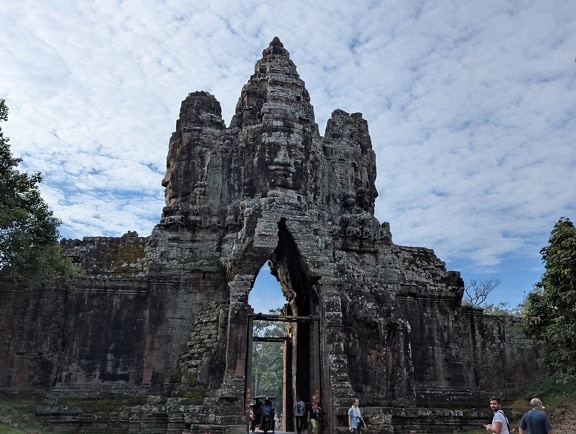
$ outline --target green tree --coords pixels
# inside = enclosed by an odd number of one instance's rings
[[[497,304],[486,304],[481,307],[483,309],[483,313],[489,315],[512,316],[522,316],[523,312],[523,305],[521,304],[513,307],[507,302],[501,302]]]
[[[41,174],[28,175],[17,170],[21,160],[12,156],[9,144],[9,138],[5,137],[0,127],[0,277],[17,282],[22,285],[28,286],[58,282],[74,276],[77,272],[68,259],[62,256],[57,240],[60,221],[55,218],[40,194],[39,185],[42,180]],[[4,99],[0,99],[0,121],[6,121],[8,117],[8,109]]]
[[[536,341],[539,350],[540,361],[554,372],[558,372],[563,380],[571,381],[576,380],[576,230],[570,219],[563,217],[555,224],[549,239],[549,245],[540,250],[545,267],[545,271],[540,282],[536,284],[535,290],[528,295],[525,305],[525,313],[523,326],[526,334]]]
[[[257,341],[253,344],[252,367],[252,383],[251,388],[253,396],[262,395],[268,395],[280,398],[283,392],[283,342],[269,342]],[[254,321],[254,335],[266,338],[282,338],[286,336],[286,323],[282,322],[258,321]],[[281,398],[273,403],[275,407],[281,405]],[[278,314],[278,310],[269,312]],[[275,409],[277,412],[281,411],[280,407]]]

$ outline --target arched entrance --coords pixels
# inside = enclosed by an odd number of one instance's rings
[[[283,361],[283,393],[281,397],[282,407],[282,430],[294,431],[294,422],[293,409],[296,396],[300,396],[305,402],[310,403],[314,396],[319,400],[322,392],[320,336],[320,304],[316,284],[319,279],[311,275],[306,264],[286,226],[285,220],[281,219],[278,224],[279,243],[267,262],[271,272],[279,282],[287,302],[279,314],[248,313],[247,332],[245,384],[245,404],[248,412],[252,394],[251,385],[253,344],[258,341],[271,339],[254,336],[254,321],[282,322],[287,324],[285,336],[275,337],[275,341],[284,343],[282,353]]]

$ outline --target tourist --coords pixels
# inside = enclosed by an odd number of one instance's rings
[[[312,403],[309,414],[309,421],[311,428],[312,434],[319,434],[320,430],[321,416],[321,409],[318,403],[318,399],[313,395]]]
[[[519,429],[520,434],[524,434],[527,432],[531,434],[553,434],[553,429],[548,416],[544,410],[544,406],[542,405],[542,401],[538,398],[533,398],[530,402],[531,409],[523,415]]]
[[[296,425],[296,430],[298,434],[300,434],[304,431],[306,419],[305,418],[305,403],[301,399],[299,395],[297,395],[296,402],[294,406],[295,411]]]
[[[366,424],[361,414],[361,411],[359,407],[359,399],[355,398],[350,409],[348,411],[348,423],[350,431],[355,432],[353,433],[359,434],[361,430],[360,421],[366,429]]]
[[[509,427],[508,420],[501,408],[501,399],[493,396],[490,400],[490,407],[494,413],[492,423],[484,425],[484,426],[487,431],[499,434],[509,434]]]

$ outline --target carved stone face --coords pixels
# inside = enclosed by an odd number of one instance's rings
[[[273,132],[263,137],[262,142],[265,149],[263,153],[266,157],[265,165],[267,172],[268,183],[271,188],[283,188],[295,190],[300,189],[302,182],[304,166],[304,145],[302,140],[298,136],[280,132]]]

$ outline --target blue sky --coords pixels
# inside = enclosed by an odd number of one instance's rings
[[[378,168],[376,217],[390,223],[395,244],[432,248],[451,270],[460,270],[464,279],[498,277],[502,282],[489,301],[517,304],[539,279],[543,271],[539,253],[556,221],[563,216],[576,220],[575,158],[574,141],[576,126],[576,3],[563,0],[457,2],[441,1],[261,1],[245,0],[183,1],[102,0],[89,2],[20,0],[3,5],[0,17],[0,93],[10,108],[9,120],[1,127],[10,138],[14,155],[23,158],[23,170],[43,172],[42,194],[62,222],[62,237],[119,236],[131,229],[147,236],[159,220],[164,199],[161,185],[170,135],[174,129],[181,102],[191,91],[204,90],[214,94],[222,105],[224,121],[229,124],[240,92],[265,48],[276,35],[283,41],[308,88],[321,134],[333,109],[362,113],[369,125]]]

